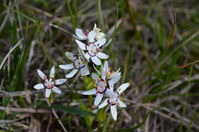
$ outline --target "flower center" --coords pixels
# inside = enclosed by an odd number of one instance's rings
[[[106,73],[107,79],[111,79],[111,75],[115,73],[115,72],[110,69],[112,68],[108,68],[108,71]]]
[[[52,89],[53,88],[55,84],[54,81],[46,79],[44,84],[46,88],[47,87],[48,89]]]
[[[118,99],[116,98],[109,98],[108,100],[108,104],[113,105],[111,106],[115,105],[118,105],[119,103],[118,104]]]
[[[93,57],[98,53],[98,49],[96,45],[92,43],[88,45],[87,48],[89,55]]]
[[[74,61],[74,67],[77,69],[84,67],[84,64],[81,60],[77,59]]]
[[[93,30],[97,33],[101,32],[101,29],[100,28],[96,28]]]
[[[83,34],[88,35],[89,30],[88,29],[85,31],[83,31]]]
[[[101,81],[100,79],[96,85],[96,89],[97,93],[105,94],[104,93],[106,92],[107,88],[107,84],[105,80],[101,79]]]

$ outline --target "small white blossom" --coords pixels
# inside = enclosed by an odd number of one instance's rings
[[[37,71],[39,76],[40,76],[40,78],[45,82],[41,83],[40,83],[34,86],[35,89],[41,89],[45,88],[45,96],[48,98],[50,96],[51,92],[51,90],[55,92],[56,93],[60,94],[61,92],[61,90],[57,87],[56,86],[56,85],[60,85],[66,82],[66,79],[60,79],[54,80],[55,73],[55,69],[54,65],[51,69],[49,77],[49,80],[47,77],[42,71],[38,69]]]
[[[100,60],[101,59],[107,59],[109,56],[101,52],[101,48],[106,42],[105,34],[98,28],[97,29],[96,24],[91,32],[86,33],[82,33],[84,32],[80,29],[76,29],[76,33],[77,37],[76,37],[77,39],[75,40],[81,50],[83,50],[83,54],[87,61],[89,62],[91,60],[94,64],[99,65],[101,65],[102,64]],[[87,42],[85,43],[79,40],[87,40]]]
[[[107,59],[109,56],[99,51],[102,50],[98,47],[98,43],[95,42],[91,43],[90,43],[87,45],[82,42],[78,40],[75,40],[78,45],[80,48],[81,49],[83,50],[83,54],[87,61],[89,62],[91,60],[94,64],[99,65],[101,65],[102,64],[100,60],[101,59]]]
[[[117,106],[122,107],[126,107],[126,104],[121,101],[120,96],[121,93],[126,90],[129,85],[129,83],[124,83],[126,84],[122,84],[116,91],[112,92],[110,92],[109,97],[107,100],[106,98],[104,102],[100,104],[98,108],[100,109],[106,106],[107,105],[111,106],[110,107],[112,116],[114,120],[117,120],[117,108],[116,108]]]
[[[94,33],[95,31],[96,33],[95,39],[98,41],[104,41],[105,44],[106,41],[106,37],[105,33],[101,32],[101,29],[96,27],[98,26],[95,24],[93,29]]]
[[[98,77],[95,73],[92,73],[92,78],[94,82],[94,87],[96,87],[88,91],[83,92],[82,94],[85,95],[91,95],[95,94],[96,96],[94,103],[95,106],[96,104],[96,106],[100,104],[98,103],[100,103],[102,99],[105,94],[111,95],[112,90],[110,90],[108,85],[107,81],[103,79]]]
[[[80,53],[78,54],[80,55],[76,56],[72,53],[70,52],[66,52],[65,54],[69,60],[70,59],[72,62],[72,63],[64,65],[59,65],[60,68],[66,70],[71,69],[72,71],[66,75],[66,78],[72,78],[79,70],[81,74],[83,76],[89,75],[89,71],[88,68],[84,62],[83,58]]]
[[[120,72],[110,73],[109,67],[108,66],[108,62],[106,61],[102,67],[101,75],[100,79],[95,73],[92,73],[92,78],[94,82],[94,86],[95,88],[88,91],[81,93],[84,95],[91,95],[96,94],[96,99],[95,97],[94,105],[98,106],[101,101],[104,95],[112,96],[113,92],[112,93],[113,89],[113,85],[118,82],[121,76],[120,74],[121,74]]]
[[[104,43],[105,45],[106,41],[106,37],[105,33],[101,32],[101,29],[96,27],[98,26],[95,24],[93,30],[89,31],[91,32],[95,32],[95,34],[96,34],[94,39],[97,41],[100,41]],[[88,36],[89,32],[88,31],[84,31],[81,29],[77,28],[75,31],[75,38],[77,38],[79,40],[85,40],[89,41],[89,36],[88,38],[89,34]]]
[[[102,72],[101,73],[102,79],[107,80],[108,83],[111,90],[115,89],[114,88],[114,84],[118,82],[119,81],[121,77],[121,73],[119,69],[115,72],[113,70],[112,72],[108,65],[108,63],[106,60],[103,66],[102,67],[102,71],[101,69]]]

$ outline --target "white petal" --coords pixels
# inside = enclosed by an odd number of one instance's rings
[[[86,45],[80,41],[76,39],[77,40],[75,40],[79,47],[80,48],[83,50],[86,50]]]
[[[66,78],[71,78],[79,71],[77,69],[73,69],[70,73],[66,75]]]
[[[108,99],[105,99],[105,101],[99,105],[98,109],[100,109],[104,107],[108,104]]]
[[[125,103],[124,103],[119,99],[118,98],[119,107],[127,107]]]
[[[66,79],[58,79],[54,81],[55,83],[55,85],[60,85],[66,82]]]
[[[73,53],[69,52],[65,52],[66,57],[71,60],[74,61],[76,58]]]
[[[108,97],[113,98],[117,97],[117,94],[113,91],[109,89],[107,89],[105,93]]]
[[[96,98],[95,99],[94,104],[95,106],[99,105],[99,104],[101,101],[103,97],[103,94],[97,94]]]
[[[100,60],[97,56],[93,56],[95,57],[91,57],[92,62],[97,65],[98,65],[98,66],[102,64]]]
[[[109,69],[107,68],[109,68],[108,63],[106,60],[104,64],[104,69],[102,69],[106,72],[104,73],[107,73]]]
[[[98,109],[96,109],[91,112],[96,113],[98,112]]]
[[[69,69],[73,69],[74,67],[73,63],[69,64],[63,65],[59,65],[60,68],[65,70]]]
[[[114,90],[114,85],[109,85],[110,90],[114,91],[112,90]]]
[[[51,89],[54,91],[54,92],[60,94],[61,92],[61,90],[55,86]]]
[[[99,78],[97,75],[98,74],[92,73],[91,78],[92,76],[93,81],[97,83]]]
[[[90,55],[88,53],[84,53],[84,56],[89,63],[90,60]]]
[[[89,75],[89,71],[86,65],[84,67],[80,69],[81,75],[84,76]]]
[[[129,83],[125,83],[121,85],[117,90],[117,91],[119,94],[126,90],[129,85]]]
[[[106,60],[103,66],[102,65],[102,69],[101,72],[102,70],[101,75],[101,77],[104,81],[106,78],[106,77],[108,70],[108,62]]]
[[[100,52],[99,53],[98,51],[97,56],[102,59],[107,59],[109,56],[104,53]]]
[[[55,74],[55,69],[54,65],[51,69],[50,73],[50,77],[53,78],[54,78]]]
[[[94,31],[90,31],[88,34],[88,41],[90,42],[94,42],[94,39],[96,35],[96,32]]]
[[[105,45],[106,41],[106,38],[102,38],[98,37],[101,38],[97,40],[97,44],[98,48],[104,45]]]
[[[106,35],[104,34],[106,33],[100,32],[99,31],[98,36],[100,39],[105,39]]]
[[[112,73],[114,74],[112,75],[110,80],[108,81],[110,85],[112,85],[116,83],[120,80],[121,77],[120,74],[116,73]]]
[[[116,105],[112,105],[114,106],[111,106],[111,113],[114,120],[117,120],[117,110]]]
[[[117,70],[117,73],[121,75],[120,68]]]
[[[51,89],[46,89],[45,92],[45,96],[48,98],[49,97],[51,93]]]
[[[41,83],[38,84],[33,87],[36,89],[43,89],[44,87],[45,86]]]
[[[93,29],[94,31],[97,26],[95,22]]]
[[[115,76],[121,77],[121,73],[119,68],[117,71],[112,74],[111,74],[110,78],[113,78]]]
[[[45,74],[40,70],[39,69],[37,71],[39,76],[40,76],[42,80],[43,78],[43,80],[47,78]]]
[[[82,93],[84,95],[91,95],[96,94],[96,89],[95,88],[90,90],[89,90]]]
[[[77,28],[75,31],[75,33],[80,40],[86,40],[87,38],[87,37],[83,32],[81,29]]]

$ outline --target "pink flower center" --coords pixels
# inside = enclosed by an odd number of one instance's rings
[[[90,44],[86,47],[88,51],[88,54],[93,57],[98,53],[98,49],[96,45],[93,43]]]
[[[44,84],[46,88],[51,89],[54,87],[55,83],[55,82],[50,79],[51,80],[45,79],[45,83]]]
[[[101,79],[97,82],[99,83],[94,84],[96,85],[96,89],[97,93],[105,94],[104,93],[106,92],[107,88],[107,84],[105,80]]]
[[[109,99],[108,100],[108,104],[109,104],[113,106],[114,105],[119,105],[118,100],[117,98],[111,98]]]

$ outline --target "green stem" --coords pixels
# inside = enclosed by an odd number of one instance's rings
[[[98,19],[100,27],[100,28],[104,30],[105,28],[104,22],[103,19],[102,11],[101,4],[101,0],[97,0],[97,7],[98,15]]]
[[[76,23],[75,18],[73,14],[73,13],[69,0],[66,0],[66,4],[70,15],[73,26],[74,29],[77,28],[77,21]]]
[[[40,25],[33,11],[32,12],[32,13],[34,17],[37,28],[37,30],[39,37],[40,44],[42,48],[42,49],[46,56],[48,60],[51,65],[53,64],[51,59],[48,54],[44,46],[44,44],[42,40],[41,30],[40,29]]]

